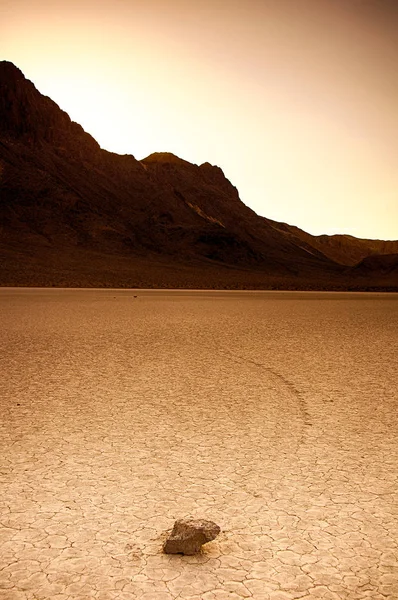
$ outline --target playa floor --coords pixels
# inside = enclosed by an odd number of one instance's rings
[[[0,293],[0,315],[2,336],[0,394],[0,600],[241,600],[385,600],[398,598],[398,295],[312,293],[103,291],[2,289]],[[205,518],[219,523],[222,533],[196,556],[164,555],[161,547],[176,518]]]

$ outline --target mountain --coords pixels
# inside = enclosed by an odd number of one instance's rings
[[[169,153],[155,153],[140,162],[130,155],[122,156],[106,151],[49,98],[42,95],[12,62],[2,61],[0,68],[0,285],[151,287],[341,289],[348,287],[391,287],[390,276],[383,271],[381,280],[376,269],[365,282],[362,276],[347,273],[347,268],[314,244],[257,215],[240,200],[237,190],[218,167],[208,164],[194,165]]]
[[[391,241],[364,239],[359,239],[349,235],[324,235],[314,236],[294,226],[266,219],[268,223],[275,227],[278,230],[291,235],[291,239],[300,240],[317,249],[332,260],[342,265],[353,266],[366,257],[372,255],[377,255],[398,254],[398,241]]]
[[[380,276],[393,277],[398,282],[398,253],[394,254],[378,255],[367,256],[363,259],[350,270],[350,274],[354,274],[360,277],[367,278],[374,275],[376,272],[380,278]]]

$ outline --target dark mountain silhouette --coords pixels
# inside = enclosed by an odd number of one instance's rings
[[[51,100],[40,93],[11,62],[2,61],[0,69],[0,285],[36,285],[150,287],[219,287],[246,288],[338,289],[346,287],[391,287],[393,276],[373,270],[365,282],[362,275],[347,273],[347,269],[318,246],[271,221],[258,216],[240,200],[237,190],[225,177],[221,169],[206,163],[198,167],[169,153],[156,153],[139,162],[131,155],[120,156],[101,149],[97,142]]]
[[[350,269],[349,274],[361,277],[368,278],[376,273],[380,276],[393,277],[398,282],[398,254],[372,255],[364,258],[360,262]]]

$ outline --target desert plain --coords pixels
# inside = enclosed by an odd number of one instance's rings
[[[381,293],[251,292],[38,289],[4,288],[0,290],[1,349],[0,494],[0,600],[236,600],[396,600],[398,596],[398,441],[398,295]],[[211,519],[221,526],[221,534],[196,556],[164,555],[161,547],[176,518],[188,517]]]

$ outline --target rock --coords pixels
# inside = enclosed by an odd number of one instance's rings
[[[220,531],[220,527],[215,523],[211,521],[199,519],[181,519],[176,521],[170,536],[165,543],[163,547],[163,551],[168,554],[177,554],[192,555],[199,552],[202,545],[216,538]]]

